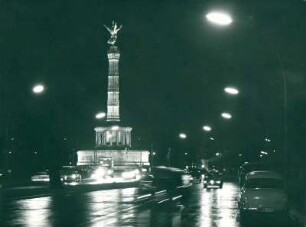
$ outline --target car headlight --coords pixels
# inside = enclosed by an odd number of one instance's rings
[[[214,184],[216,182],[214,180],[210,180],[210,184]]]
[[[77,175],[76,177],[76,174],[72,174],[71,178],[74,179],[76,179]]]

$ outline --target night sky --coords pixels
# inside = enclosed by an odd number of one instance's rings
[[[121,52],[120,67],[121,110],[122,124],[133,126],[133,134],[135,138],[134,145],[149,147],[151,143],[161,154],[165,154],[167,148],[179,143],[178,134],[182,131],[188,135],[187,145],[196,150],[207,136],[202,129],[203,124],[209,124],[214,128],[212,133],[218,144],[234,153],[256,152],[263,146],[265,137],[270,137],[276,149],[282,150],[284,138],[284,77],[287,85],[287,132],[288,148],[297,154],[306,148],[305,140],[306,122],[306,79],[306,47],[305,43],[306,27],[306,2],[299,0],[264,0],[224,1],[191,0],[185,1],[145,0],[81,0],[1,0],[0,8],[0,148],[4,148],[6,131],[9,137],[13,137],[18,146],[39,150],[43,130],[48,134],[48,123],[57,122],[58,136],[67,138],[71,147],[78,149],[91,148],[94,144],[94,126],[104,125],[93,117],[99,111],[106,111],[108,33],[102,25],[110,25],[113,20],[124,26],[119,33],[117,43]],[[233,15],[234,23],[228,27],[218,27],[207,22],[204,15],[211,9],[217,8],[221,6]],[[46,92],[38,97],[31,94],[31,86],[40,81],[46,85]],[[228,85],[234,85],[241,91],[238,97],[230,97],[224,93],[223,88]],[[229,111],[233,116],[233,120],[227,121],[220,117],[221,111]]]

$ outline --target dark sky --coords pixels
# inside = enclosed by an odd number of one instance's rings
[[[100,110],[106,111],[107,65],[108,32],[103,28],[103,24],[109,25],[113,19],[124,26],[119,34],[118,43],[121,53],[120,65],[121,101],[121,114],[124,124],[131,125],[135,136],[141,136],[145,142],[153,141],[156,147],[164,148],[176,142],[178,133],[182,130],[188,134],[190,144],[196,148],[205,135],[201,129],[204,124],[210,124],[214,129],[213,135],[227,147],[235,150],[258,149],[266,136],[271,137],[276,147],[282,147],[284,120],[284,76],[287,84],[288,142],[293,149],[304,149],[306,105],[305,75],[306,69],[305,61],[306,53],[305,43],[306,27],[306,2],[295,0],[259,0],[229,1],[223,6],[234,16],[234,22],[230,27],[222,28],[209,24],[203,16],[210,9],[222,5],[222,1],[192,0],[185,1],[133,0],[113,0],[109,1],[97,0],[1,0],[0,5],[0,116],[1,129],[0,136],[4,141],[6,128],[11,136],[23,141],[26,135],[41,136],[41,128],[36,126],[47,120],[46,116],[57,118],[61,124],[59,135],[67,136],[77,148],[91,147],[94,143],[94,127],[99,124],[94,118],[95,113]],[[43,82],[48,88],[42,97],[34,97],[31,93],[31,86],[37,82]],[[236,97],[230,97],[224,94],[223,89],[227,84],[239,87],[241,94]],[[233,115],[233,119],[227,122],[220,118],[221,111],[230,111]]]

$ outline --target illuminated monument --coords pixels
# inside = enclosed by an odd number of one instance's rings
[[[107,43],[110,45],[108,52],[108,60],[109,64],[108,73],[107,107],[106,124],[102,127],[96,127],[95,130],[96,136],[95,140],[96,146],[96,150],[88,150],[78,151],[78,165],[95,165],[104,163],[105,160],[111,160],[114,166],[120,166],[130,164],[145,165],[149,165],[149,152],[147,151],[131,150],[132,144],[131,134],[132,128],[119,126],[120,120],[120,102],[119,69],[120,52],[116,44],[118,30],[119,31],[123,26],[118,27],[116,23],[113,22],[111,28],[104,25],[111,35]]]

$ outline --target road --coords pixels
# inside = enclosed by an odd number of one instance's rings
[[[140,194],[137,188],[116,189],[95,191],[81,193],[80,191],[69,191],[63,190],[48,196],[44,196],[37,198],[11,199],[1,198],[0,215],[0,226],[98,226],[184,226],[223,227],[241,227],[239,220],[239,211],[237,208],[237,200],[239,193],[239,187],[234,183],[229,182],[224,184],[223,189],[209,189],[205,190],[199,185],[193,187],[191,196],[187,199],[176,205],[170,204],[166,202],[158,204],[152,202],[153,197],[149,194]],[[268,217],[252,220],[253,226],[259,227],[260,226],[299,226],[288,216],[278,217]],[[160,202],[163,201],[161,192],[161,199],[156,200]]]

